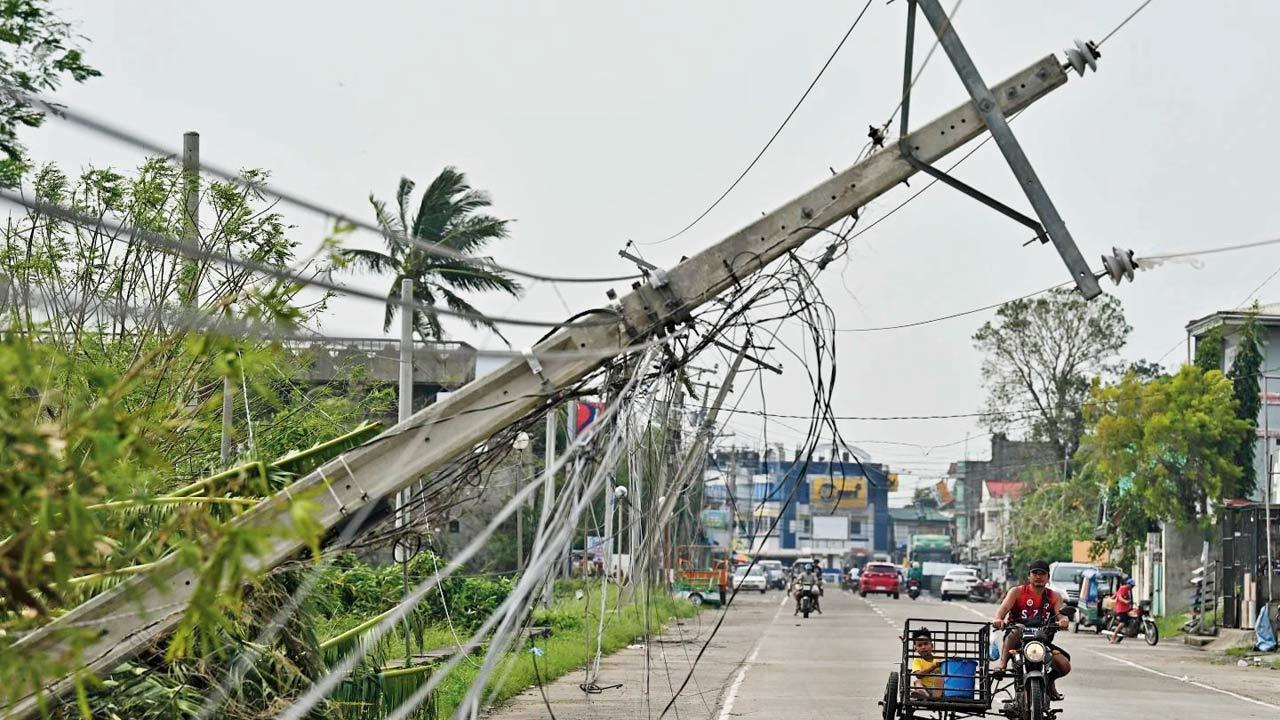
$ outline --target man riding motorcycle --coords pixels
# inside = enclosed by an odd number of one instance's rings
[[[1127,626],[1132,619],[1130,613],[1133,608],[1133,589],[1136,583],[1133,578],[1127,578],[1123,584],[1116,590],[1114,611],[1116,622],[1115,630],[1109,640],[1112,645],[1119,642],[1127,630]]]
[[[1045,560],[1035,560],[1030,564],[1027,583],[1011,588],[997,610],[992,623],[993,628],[999,629],[1007,627],[1000,658],[993,671],[1003,673],[1007,666],[1011,653],[1022,645],[1022,629],[1019,625],[1029,628],[1039,627],[1054,621],[1059,629],[1066,629],[1069,624],[1068,617],[1062,613],[1065,602],[1063,597],[1048,587],[1049,565]],[[1063,697],[1056,691],[1056,679],[1068,675],[1071,669],[1069,654],[1055,645],[1050,644],[1054,671],[1046,688],[1049,697],[1057,702]]]
[[[822,593],[822,577],[813,564],[805,565],[803,572],[795,578],[792,588],[792,593],[795,598],[795,611],[793,615],[799,614],[800,608],[801,596],[804,588],[809,585],[816,585],[816,592],[813,597],[813,607],[820,615],[822,612],[820,606],[820,597]]]

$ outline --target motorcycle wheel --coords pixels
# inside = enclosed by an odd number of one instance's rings
[[[1071,627],[1073,633],[1079,633],[1080,629],[1080,622],[1078,616],[1072,621]]]
[[[1152,621],[1150,619],[1144,618],[1143,623],[1143,630],[1146,642],[1149,646],[1155,646],[1159,640],[1159,633],[1157,625]]]
[[[897,600],[900,597],[898,592],[894,592],[893,595],[893,599]]]
[[[1027,720],[1048,720],[1048,714],[1047,699],[1044,687],[1040,682],[1031,682],[1027,685],[1026,696]]]
[[[881,703],[883,720],[896,720],[898,711],[899,677],[898,672],[892,672],[889,676],[886,686],[884,697]]]
[[[804,619],[808,619],[810,615],[810,611],[806,609],[807,610],[802,610],[802,614]]]

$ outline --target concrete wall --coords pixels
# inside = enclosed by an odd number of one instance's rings
[[[1197,527],[1182,528],[1166,523],[1161,529],[1162,553],[1162,588],[1151,588],[1162,591],[1164,615],[1174,615],[1182,613],[1189,609],[1191,587],[1189,580],[1195,568],[1200,567],[1204,538],[1202,531]],[[1138,597],[1148,597],[1144,594]]]

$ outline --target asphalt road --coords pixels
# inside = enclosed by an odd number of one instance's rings
[[[599,683],[621,685],[599,694],[585,694],[578,686],[584,676],[569,676],[547,686],[546,691],[557,720],[576,718],[710,720],[878,719],[886,678],[899,662],[899,636],[906,618],[987,620],[996,606],[940,601],[927,597],[915,601],[878,596],[865,599],[830,589],[823,601],[824,614],[805,619],[792,616],[792,606],[780,592],[744,593],[734,601],[718,634],[710,634],[720,611],[709,610],[696,620],[672,627],[665,637],[618,653],[602,662]],[[1161,720],[1280,718],[1280,673],[1268,670],[1249,671],[1211,665],[1176,643],[1163,643],[1155,648],[1131,640],[1114,647],[1097,635],[1062,633],[1057,641],[1073,655],[1073,673],[1058,686],[1066,696],[1060,718],[1157,718]],[[485,715],[510,720],[550,718],[541,694],[534,690]],[[701,660],[694,662],[707,638],[711,640]],[[682,682],[696,664],[690,683]]]
[[[793,617],[790,606],[783,608],[760,634],[753,661],[747,662],[729,686],[716,719],[745,718],[800,720],[807,718],[881,718],[879,705],[889,671],[895,668],[900,652],[899,638],[906,618],[988,620],[996,606],[940,601],[925,597],[915,601],[878,596],[863,599],[855,595],[828,590],[823,602],[824,614],[806,620]],[[1158,670],[1148,661],[1150,656],[1175,651],[1154,649],[1130,640],[1118,646],[1108,645],[1104,636],[1060,634],[1057,641],[1073,655],[1073,672],[1058,685],[1065,696],[1061,718],[1146,717],[1166,719],[1280,718],[1280,706],[1229,691],[1185,683],[1180,676]],[[1277,677],[1258,676],[1274,686]],[[780,602],[780,595],[772,595],[773,602]]]

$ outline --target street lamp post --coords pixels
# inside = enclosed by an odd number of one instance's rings
[[[523,503],[515,509],[516,525],[516,546],[517,573],[523,573],[525,556],[524,557]],[[520,432],[516,436],[512,444],[513,449],[518,453],[519,459],[517,474],[523,476],[528,466],[526,462],[528,449],[530,445],[529,435],[525,432]],[[518,483],[513,485],[513,496],[517,491]]]

